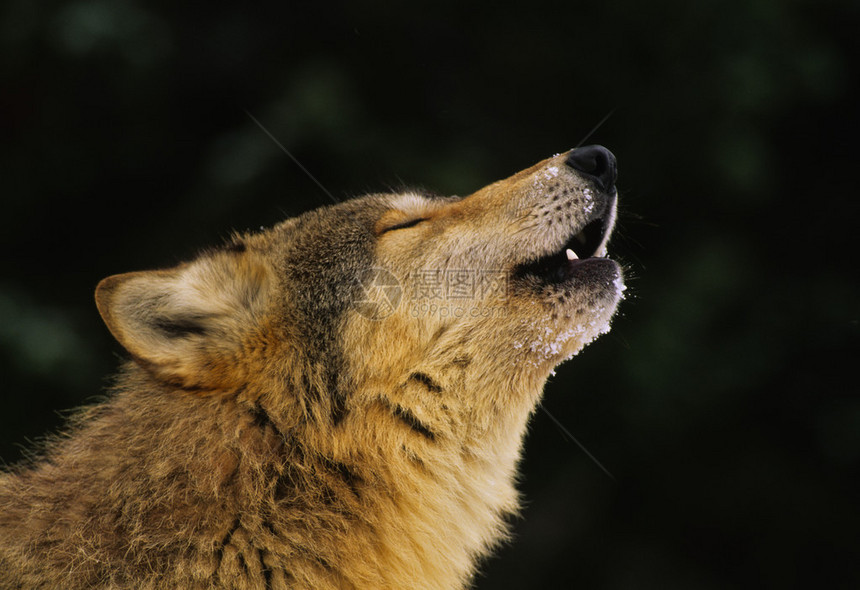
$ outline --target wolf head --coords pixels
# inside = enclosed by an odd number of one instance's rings
[[[311,211],[260,233],[236,236],[232,241],[173,269],[115,275],[100,282],[95,296],[99,310],[110,331],[154,381],[199,395],[239,395],[266,399],[292,411],[296,419],[334,426],[354,419],[368,427],[374,414],[395,416],[394,425],[432,438],[461,438],[466,430],[474,435],[498,425],[524,422],[552,369],[606,330],[624,288],[620,266],[605,255],[616,212],[615,159],[606,148],[591,146],[560,154],[465,197],[433,197],[415,192],[371,195]]]

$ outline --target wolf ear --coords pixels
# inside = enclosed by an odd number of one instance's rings
[[[136,361],[160,379],[188,389],[218,389],[236,387],[245,380],[245,365],[239,360],[245,340],[260,324],[260,319],[267,305],[270,280],[269,271],[264,263],[252,259],[252,253],[217,252],[173,269],[122,274],[108,277],[99,283],[95,295],[97,307],[111,333]]]

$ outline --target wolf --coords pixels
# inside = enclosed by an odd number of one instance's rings
[[[94,298],[105,325],[129,355],[105,401],[79,411],[70,425],[33,460],[0,476],[0,588],[219,588],[254,589],[463,588],[470,585],[479,562],[507,537],[506,520],[519,507],[514,482],[527,422],[553,369],[607,330],[624,288],[621,266],[605,255],[617,209],[616,157],[599,145],[564,152],[465,197],[440,197],[413,191],[370,195],[314,210],[258,233],[240,234],[175,268],[113,275],[99,283]]]

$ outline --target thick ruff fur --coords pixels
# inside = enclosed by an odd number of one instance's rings
[[[505,517],[517,510],[515,472],[526,423],[553,368],[607,329],[623,288],[620,267],[604,255],[615,216],[614,159],[606,149],[591,147],[561,154],[465,197],[432,197],[412,192],[368,196],[306,213],[261,233],[237,236],[230,242],[173,269],[115,275],[100,282],[95,299],[108,328],[130,355],[108,400],[80,412],[64,434],[48,444],[38,459],[0,476],[0,588],[234,588],[238,589],[325,588],[460,588],[468,586],[478,563],[505,535]]]

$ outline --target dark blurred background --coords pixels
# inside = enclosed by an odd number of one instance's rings
[[[521,488],[527,501],[513,542],[485,565],[475,585],[481,588],[860,588],[860,389],[858,382],[858,271],[851,245],[858,237],[858,2],[753,0],[554,3],[378,2],[288,2],[239,6],[118,0],[6,1],[0,11],[2,178],[0,301],[0,458],[14,463],[31,441],[63,424],[60,412],[101,394],[121,354],[97,315],[91,296],[97,281],[109,274],[175,264],[238,230],[255,229],[328,202],[328,198],[247,115],[251,113],[337,198],[404,186],[422,186],[441,193],[465,194],[579,143],[609,112],[609,118],[587,141],[608,146],[619,158],[622,211],[612,252],[628,266],[628,294],[612,332],[561,369],[549,385],[544,405],[616,478],[612,480],[540,410],[535,416],[526,445]]]

